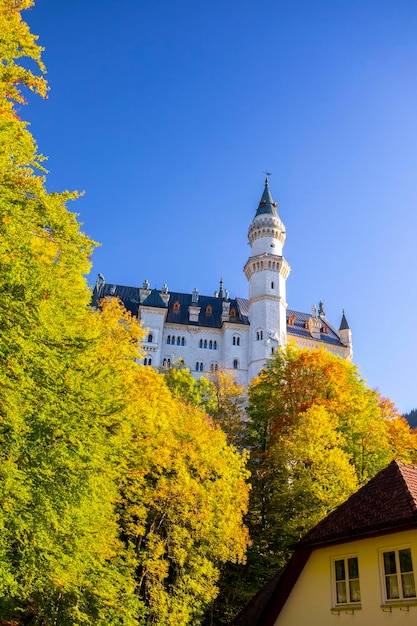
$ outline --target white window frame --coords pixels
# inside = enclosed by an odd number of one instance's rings
[[[331,578],[332,600],[332,609],[336,610],[348,607],[350,609],[361,608],[360,581],[359,559],[357,553],[348,553],[350,554],[338,555],[331,558]],[[356,559],[357,563],[358,574],[358,578],[349,578],[349,559]],[[338,582],[340,583],[344,582],[345,584],[346,601],[342,602],[338,601]],[[345,578],[337,580],[336,567],[336,563],[343,560],[344,564],[344,568]],[[354,599],[354,590],[351,589],[350,582],[358,580],[359,599]]]
[[[381,590],[382,604],[390,605],[395,604],[412,604],[417,603],[416,568],[417,559],[415,551],[410,544],[397,545],[391,546],[387,546],[379,549],[380,578]],[[399,553],[404,550],[409,550],[411,554],[412,570],[405,572],[401,572],[400,559]],[[388,598],[387,585],[386,581],[388,576],[395,576],[398,590],[398,597]],[[384,554],[394,552],[395,556],[396,572],[386,574]],[[404,580],[402,575],[412,574],[414,586],[414,595],[410,596],[404,595]]]

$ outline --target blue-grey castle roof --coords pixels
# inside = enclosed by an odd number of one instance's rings
[[[153,288],[141,304],[140,301],[140,288],[109,284],[103,282],[95,287],[91,304],[97,308],[101,299],[109,296],[119,298],[130,313],[135,316],[139,316],[139,307],[151,307],[163,309],[167,309],[167,322],[189,326],[198,326],[208,328],[221,328],[223,324],[222,315],[222,308],[225,298],[220,297],[199,295],[197,303],[193,302],[193,295],[191,294],[170,291],[167,304],[163,299],[159,290]],[[312,339],[307,322],[312,315],[287,308],[287,332],[288,336],[300,339]],[[248,312],[249,300],[242,298],[226,299],[230,304],[228,323],[239,325],[249,325]],[[327,320],[324,315],[319,313],[318,318],[321,323],[320,342],[330,345],[343,346],[338,332]],[[189,320],[189,306],[196,306],[201,307],[197,323]],[[346,317],[343,313],[341,327],[348,328]]]

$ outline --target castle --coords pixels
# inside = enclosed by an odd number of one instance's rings
[[[97,306],[102,297],[117,296],[129,311],[141,320],[146,333],[143,349],[145,353],[143,365],[168,368],[181,361],[197,379],[203,373],[225,368],[232,370],[240,384],[246,385],[256,376],[277,348],[286,344],[288,339],[294,340],[298,346],[311,348],[323,346],[330,351],[348,359],[352,359],[352,335],[344,313],[338,331],[326,318],[322,303],[309,314],[286,308],[286,283],[291,267],[283,255],[286,232],[269,188],[269,182],[267,177],[263,194],[248,232],[251,254],[243,269],[248,282],[248,299],[230,297],[221,280],[219,290],[212,296],[200,295],[196,288],[189,294],[170,291],[165,283],[161,289],[151,289],[147,279],[140,288],[106,284],[103,276],[99,275],[93,294],[93,305]]]

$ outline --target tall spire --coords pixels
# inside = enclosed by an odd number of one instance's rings
[[[268,214],[277,215],[277,211],[278,205],[273,199],[271,193],[269,189],[269,181],[267,176],[265,182],[265,186],[263,194],[258,206],[257,213],[256,211],[256,216],[264,214]]]

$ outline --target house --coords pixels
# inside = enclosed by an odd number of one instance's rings
[[[382,624],[392,625],[417,624],[417,598],[416,587],[417,565],[417,467],[394,461],[357,492],[320,522],[297,543],[292,557],[285,567],[263,587],[234,620],[231,626],[319,626],[352,624],[356,626],[372,626]]]
[[[197,379],[204,373],[224,368],[232,370],[238,383],[246,385],[256,376],[277,348],[286,344],[288,337],[301,347],[315,348],[323,346],[332,352],[348,359],[352,359],[352,335],[344,313],[338,330],[327,320],[322,301],[318,308],[314,305],[309,313],[287,309],[286,284],[291,266],[282,254],[286,236],[286,229],[278,214],[278,204],[273,200],[267,178],[262,196],[248,232],[251,254],[243,269],[248,283],[248,298],[231,297],[222,280],[213,296],[201,295],[196,287],[190,294],[171,291],[165,283],[160,289],[152,289],[148,280],[144,281],[141,287],[108,284],[100,273],[93,294],[93,306],[97,306],[101,299],[110,296],[118,297],[132,314],[140,319],[146,331],[146,337],[142,347],[144,351],[143,365],[170,368],[175,362],[182,362]]]

